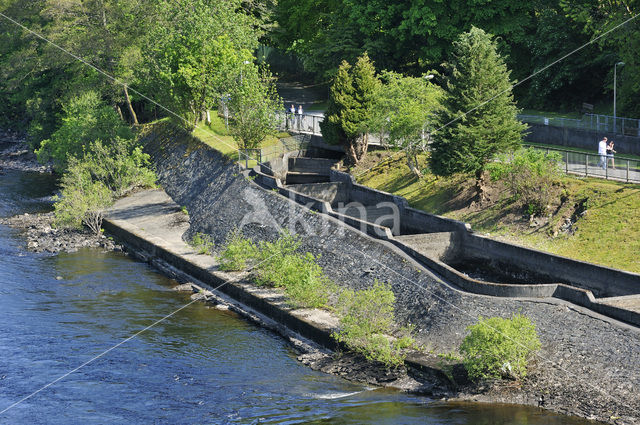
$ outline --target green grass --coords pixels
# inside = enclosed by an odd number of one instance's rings
[[[212,121],[210,125],[201,124],[194,130],[193,135],[211,147],[217,150],[234,161],[238,161],[238,144],[226,129],[224,119],[216,115],[211,115]],[[261,145],[262,149],[277,144],[280,138],[289,137],[289,134],[280,132],[274,136],[268,136]],[[258,164],[254,159],[248,163],[250,168]]]
[[[428,212],[468,222],[474,230],[505,240],[533,248],[580,260],[634,272],[640,273],[640,191],[640,185],[616,182],[593,178],[585,179],[567,176],[561,179],[568,199],[551,221],[549,226],[538,229],[529,229],[525,217],[518,223],[512,223],[504,218],[515,210],[514,203],[506,197],[479,211],[471,212],[456,204],[454,197],[464,190],[468,190],[472,182],[463,176],[446,179],[427,175],[421,180],[411,174],[403,157],[399,155],[386,165],[377,167],[358,180],[364,185],[405,197],[411,206]],[[576,222],[577,230],[571,235],[561,233],[553,238],[552,228],[578,201],[587,199],[587,213]]]

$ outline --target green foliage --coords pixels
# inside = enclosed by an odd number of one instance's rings
[[[158,96],[156,100],[185,120],[179,124],[194,127],[207,109],[217,110],[217,105],[220,99],[239,77],[245,62],[253,60],[252,52],[258,47],[257,40],[259,33],[254,26],[256,19],[242,7],[240,0],[164,0],[156,2],[154,10],[156,20],[147,38],[149,48],[144,57],[148,79],[148,89]]]
[[[61,195],[56,200],[54,207],[55,219],[54,224],[59,227],[79,228],[84,224],[95,234],[99,234],[101,227],[104,210],[112,203],[112,193],[104,183],[94,179],[89,168],[78,159],[71,157],[68,169],[61,180]]]
[[[376,280],[372,288],[356,291],[348,289],[341,292],[336,309],[340,319],[339,330],[332,335],[336,340],[345,344],[349,349],[361,353],[369,360],[381,362],[388,366],[399,366],[404,360],[403,351],[414,344],[412,337],[406,335],[396,339],[391,338],[394,322],[394,310],[395,296],[389,285]]]
[[[559,153],[546,154],[542,151],[532,148],[525,149],[521,148],[510,154],[499,155],[496,161],[487,165],[487,169],[490,173],[492,180],[503,180],[505,184],[512,192],[517,200],[521,201],[529,215],[541,215],[547,213],[547,208],[557,191],[560,178],[563,174],[561,169],[562,159]]]
[[[448,112],[443,119],[444,127],[434,139],[430,161],[430,166],[435,175],[446,176],[459,172],[471,172],[479,175],[488,163],[497,154],[517,147],[521,141],[526,126],[517,120],[517,111],[511,89],[510,73],[498,52],[496,43],[491,36],[474,26],[469,32],[462,34],[454,44],[451,68],[451,77],[448,84],[449,91],[446,104]]]
[[[326,307],[333,284],[324,275],[322,268],[317,263],[316,257],[309,253],[296,253],[300,246],[300,238],[285,232],[274,242],[261,241],[258,247],[251,241],[242,237],[240,233],[236,231],[231,236],[219,258],[221,270],[244,270],[250,267],[254,269],[253,278],[257,284],[283,288],[290,301],[296,306],[300,307],[317,308]]]
[[[197,251],[200,254],[206,255],[210,255],[215,245],[211,236],[203,233],[197,232],[193,237],[190,243]]]
[[[258,148],[268,135],[275,134],[278,120],[276,113],[281,107],[282,101],[278,94],[272,77],[267,69],[260,69],[252,64],[246,64],[243,68],[240,80],[232,86],[228,107],[232,117],[230,131],[237,141],[240,148],[245,149]]]
[[[330,90],[327,110],[324,115],[325,119],[320,124],[323,136],[328,143],[343,145],[351,163],[356,165],[366,152],[368,126],[371,122],[376,93],[380,83],[375,74],[375,68],[366,53],[359,58],[353,68],[345,61],[341,64]]]
[[[241,231],[235,230],[230,233],[227,239],[225,247],[217,258],[219,262],[219,269],[225,271],[240,271],[248,269],[253,261],[258,257],[258,248],[252,241],[243,237]]]
[[[424,77],[406,77],[393,72],[385,71],[381,74],[384,84],[379,86],[375,97],[376,101],[370,127],[387,136],[387,142],[404,150],[409,166],[416,174],[420,174],[417,164],[416,155],[426,149],[430,139],[430,132],[437,127],[439,121],[437,115],[443,108],[441,101],[444,96],[444,91],[439,87],[432,84]]]
[[[497,317],[487,318],[480,318],[478,323],[467,328],[470,333],[465,338],[461,344],[460,351],[464,357],[464,365],[468,372],[470,379],[474,380],[496,378],[510,378],[521,379],[526,376],[528,363],[533,356],[541,347],[534,324],[527,317],[517,313],[510,320]]]
[[[61,180],[61,196],[54,205],[57,226],[79,228],[84,223],[89,229],[98,235],[101,226],[103,212],[112,202],[113,198],[124,194],[131,189],[137,187],[152,187],[156,179],[155,174],[148,168],[149,156],[141,152],[140,147],[135,145],[133,141],[116,137],[107,144],[97,141],[89,145],[81,158],[77,158],[73,156],[68,157],[68,167]]]
[[[65,172],[70,157],[80,157],[89,144],[97,141],[106,142],[118,138],[127,140],[132,138],[133,134],[126,124],[120,120],[116,112],[110,107],[105,105],[95,91],[89,91],[71,100],[64,108],[64,114],[61,127],[53,133],[51,138],[43,141],[40,148],[36,151],[39,161],[44,162],[52,160],[55,171],[60,172]]]

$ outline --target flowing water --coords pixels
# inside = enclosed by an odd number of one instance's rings
[[[0,414],[0,424],[129,424],[150,423],[185,424],[255,423],[368,424],[584,424],[588,422],[547,413],[539,409],[497,405],[448,404],[395,391],[371,388],[311,370],[296,361],[295,354],[282,339],[227,312],[195,303],[178,313]],[[123,254],[84,250],[71,254],[49,255],[27,253],[19,231],[0,225],[0,411],[71,371],[188,302],[188,296],[170,291],[175,282]],[[37,211],[47,207],[54,186],[50,177],[31,173],[8,172],[0,177],[0,216]]]

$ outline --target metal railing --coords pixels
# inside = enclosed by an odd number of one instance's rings
[[[295,151],[302,151],[308,149],[310,138],[308,135],[298,135],[281,139],[274,145],[257,149],[238,149],[238,157],[241,163],[244,162],[246,168],[249,168],[255,165],[264,163],[283,156],[285,153]]]
[[[607,132],[614,133],[614,120],[613,116],[594,114],[585,114],[582,118],[578,119],[547,117],[536,115],[518,115],[519,119],[524,122],[534,124],[541,124],[562,127],[573,128],[601,132]],[[640,119],[636,119],[620,117],[615,117],[615,133],[617,134],[640,137]]]
[[[292,114],[289,112],[278,112],[278,129],[284,131],[288,131],[311,134],[314,135],[321,135],[320,124],[324,119],[323,115],[300,114]]]
[[[557,152],[561,156],[565,173],[570,174],[591,177],[601,178],[632,183],[640,183],[640,160],[622,157],[609,157],[605,155],[593,154],[577,151],[524,144],[523,146],[545,151],[548,154],[552,152]]]

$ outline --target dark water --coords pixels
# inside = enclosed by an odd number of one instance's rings
[[[549,414],[537,409],[500,406],[440,403],[394,391],[373,389],[310,370],[295,360],[295,355],[281,339],[230,314],[196,303],[143,333],[0,415],[0,424],[129,424],[150,423],[183,424],[257,423],[370,424],[581,424],[585,422]],[[15,230],[0,225],[0,411],[89,360],[188,302],[186,296],[169,291],[174,283],[148,267],[123,255],[90,250],[54,256],[26,253],[23,241]],[[46,197],[53,188],[49,178],[25,173],[9,173],[0,177],[0,216],[41,209],[43,204],[31,200]]]

